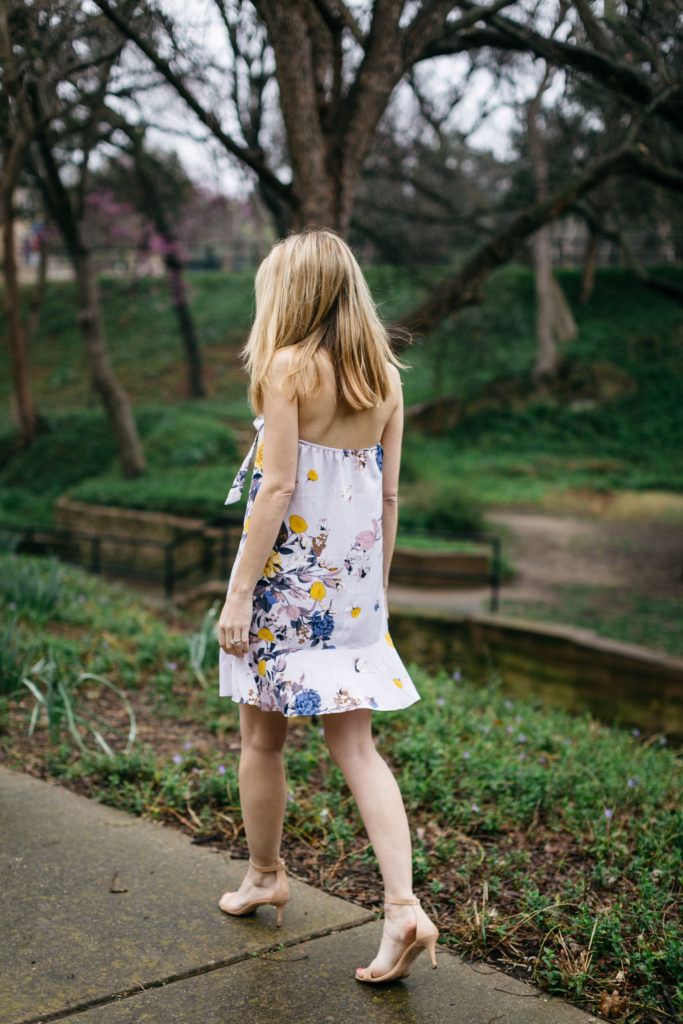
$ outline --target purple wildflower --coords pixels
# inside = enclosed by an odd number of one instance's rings
[[[544,765],[547,764],[547,758],[546,756],[542,756],[539,758],[539,762]]]
[[[628,788],[634,788],[635,786],[635,780],[632,778],[628,778],[627,783]]]
[[[633,737],[637,738],[641,735],[640,731],[637,727],[632,730]]]
[[[173,661],[168,664],[169,669],[172,671],[176,671],[178,667],[178,663],[174,661]]]
[[[660,736],[659,741],[660,745],[664,746],[667,744],[667,740],[665,736]]]
[[[470,752],[471,751],[467,750],[463,752],[462,757],[466,760],[470,758]]]
[[[473,802],[471,805],[471,810],[475,813],[479,811],[479,807],[477,803]]]
[[[218,774],[223,776],[226,772],[226,768],[224,764],[220,764],[218,767]]]
[[[518,742],[522,743],[526,743],[527,742],[527,738],[525,734],[521,733],[519,733],[517,737]]]
[[[177,765],[178,765],[182,764],[183,760],[183,759],[182,755],[178,754],[177,754],[173,756],[173,762]]]
[[[184,751],[188,751],[191,749],[192,745],[190,741],[186,741],[183,746]]]
[[[606,807],[604,811],[604,815],[605,817],[608,821],[612,819],[613,815],[613,811],[610,807]]]
[[[514,731],[514,727],[512,725],[508,725],[506,728],[506,732],[511,735]]]
[[[13,611],[17,611],[17,606],[16,602],[13,601],[9,603],[9,610]]]
[[[438,697],[435,703],[439,706],[444,706],[446,702],[444,697]]]
[[[457,669],[452,673],[452,677],[454,681],[460,681],[462,677],[462,675],[461,670]]]

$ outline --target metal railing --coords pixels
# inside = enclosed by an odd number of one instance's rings
[[[166,599],[172,599],[179,582],[194,574],[200,573],[206,577],[217,560],[222,574],[227,581],[231,565],[229,530],[241,523],[241,517],[225,516],[212,520],[208,520],[200,526],[183,532],[169,541],[164,541],[119,534],[102,534],[38,525],[21,526],[0,522],[0,533],[8,533],[18,537],[17,552],[29,554],[52,554],[64,561],[78,564],[95,573],[162,584]],[[125,562],[105,558],[103,553],[107,546],[159,551],[159,568],[148,565]],[[199,541],[201,553],[197,559],[179,565],[179,555],[186,543]],[[208,531],[218,532],[218,539]]]

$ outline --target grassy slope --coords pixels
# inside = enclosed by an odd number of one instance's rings
[[[683,361],[683,313],[673,302],[651,294],[622,270],[602,270],[599,275],[594,296],[587,308],[577,308],[578,273],[567,271],[560,275],[579,324],[579,339],[566,350],[578,360],[611,362],[637,381],[637,391],[596,410],[573,411],[541,401],[519,412],[481,412],[446,438],[429,441],[425,460],[425,441],[415,436],[406,443],[406,483],[414,474],[456,478],[472,497],[487,502],[540,502],[550,490],[573,487],[683,490],[683,469],[677,454],[683,429],[680,377]],[[533,362],[533,281],[527,269],[510,267],[494,275],[489,282],[485,303],[450,320],[406,353],[412,369],[404,375],[407,405],[437,394],[456,394],[469,399],[494,380],[527,374]],[[114,365],[138,410],[146,404],[176,405],[183,401],[184,379],[177,333],[162,282],[143,280],[133,287],[111,280],[102,282],[108,341]],[[204,273],[192,276],[193,308],[201,341],[210,400],[205,406],[219,422],[227,417],[247,418],[244,378],[236,354],[247,331],[252,307],[252,274],[225,275]],[[71,288],[67,285],[51,285],[31,357],[37,405],[42,414],[54,420],[65,413],[94,408],[83,367]],[[438,272],[378,267],[367,271],[370,282],[385,319],[398,315],[423,294]],[[6,351],[0,355],[0,395],[5,401],[4,431],[9,430],[9,376]],[[99,466],[114,468],[110,444],[101,450]],[[30,458],[20,474],[27,480],[32,468]],[[89,464],[83,477],[93,476]]]

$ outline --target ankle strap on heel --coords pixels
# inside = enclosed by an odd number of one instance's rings
[[[285,862],[280,858],[276,864],[269,866],[261,866],[255,863],[252,858],[249,858],[249,863],[252,868],[262,873],[273,873],[285,869]]]
[[[420,899],[413,897],[411,898],[399,898],[389,899],[385,900],[385,905],[420,905]]]

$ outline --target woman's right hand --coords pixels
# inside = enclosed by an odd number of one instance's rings
[[[252,597],[239,597],[233,594],[229,594],[221,611],[218,622],[218,638],[219,646],[228,654],[240,657],[246,653],[249,647],[249,634],[252,615]]]

